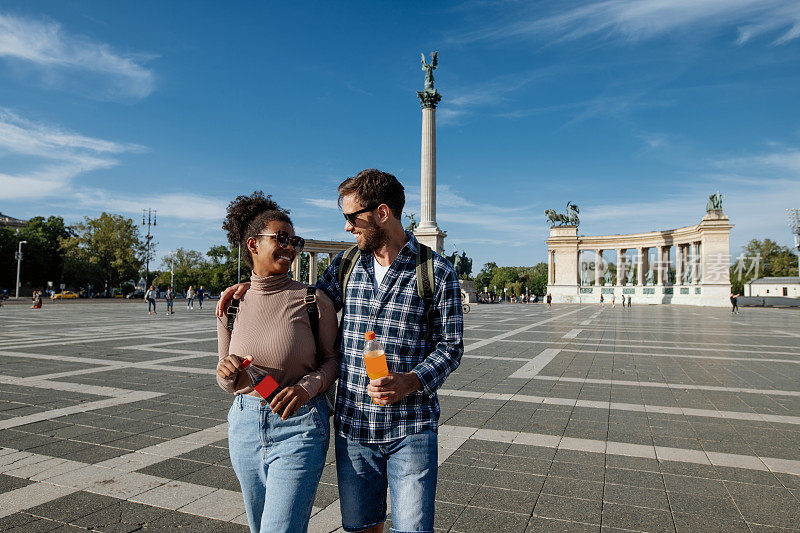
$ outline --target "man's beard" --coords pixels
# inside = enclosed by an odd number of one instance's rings
[[[362,232],[362,244],[360,247],[361,253],[371,253],[382,246],[387,241],[386,233],[380,226],[370,224],[370,227]]]

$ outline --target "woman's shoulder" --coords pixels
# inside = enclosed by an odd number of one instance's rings
[[[327,308],[333,308],[333,303],[329,296],[321,289],[316,289],[315,293],[318,306],[323,307],[327,310]],[[301,298],[305,298],[309,288],[314,286],[294,280],[291,280],[288,290],[297,291]]]

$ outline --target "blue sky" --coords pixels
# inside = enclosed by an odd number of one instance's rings
[[[723,207],[735,225],[731,238],[734,255],[748,239],[769,237],[791,246],[784,208],[800,206],[800,4],[792,0],[661,0],[574,2],[467,1],[463,2],[27,2],[0,4],[0,212],[21,218],[57,213],[72,222],[105,210],[137,217],[146,206],[158,209],[158,256],[180,246],[203,251],[225,241],[220,225],[228,201],[261,188],[292,211],[297,232],[309,238],[352,240],[335,205],[337,183],[364,168],[375,167],[395,173],[407,187],[407,211],[419,213],[421,114],[415,92],[423,87],[419,52],[440,51],[435,84],[444,97],[438,110],[438,223],[447,233],[446,250],[467,250],[477,269],[490,259],[506,265],[530,265],[546,259],[544,210],[574,202],[582,208],[581,233],[592,235],[662,230],[696,224],[703,215],[707,196],[718,189],[726,196]]]

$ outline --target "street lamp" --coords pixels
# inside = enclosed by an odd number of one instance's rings
[[[24,241],[19,241],[17,256],[17,270],[16,285],[15,298],[19,298],[20,280],[21,267],[22,255],[22,245],[28,242],[23,240]]]
[[[145,211],[143,208],[143,213],[142,226],[147,225],[148,229],[146,237],[146,264],[145,287],[145,291],[149,281],[149,270],[150,248],[150,244],[153,237],[150,230],[151,226],[156,227],[156,211],[149,208]],[[146,216],[146,222],[145,219],[145,214]]]
[[[787,213],[787,222],[792,231],[794,238],[795,247],[798,253],[798,276],[800,276],[800,209],[793,208],[791,209],[786,209]]]

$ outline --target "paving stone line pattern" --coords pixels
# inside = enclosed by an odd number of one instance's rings
[[[800,527],[800,330],[800,316],[793,310],[753,309],[732,318],[726,310],[664,306],[620,308],[571,305],[555,306],[502,304],[475,306],[465,318],[465,358],[440,392],[441,416],[436,530],[457,532],[506,531],[789,531]],[[148,317],[140,302],[72,302],[50,303],[38,311],[10,305],[0,309],[0,531],[84,530],[105,531],[247,531],[240,492],[228,458],[225,417],[232,398],[217,387],[212,374],[216,361],[213,309],[191,311],[178,307],[174,316]],[[341,531],[333,449],[331,445],[314,507],[310,531]]]

